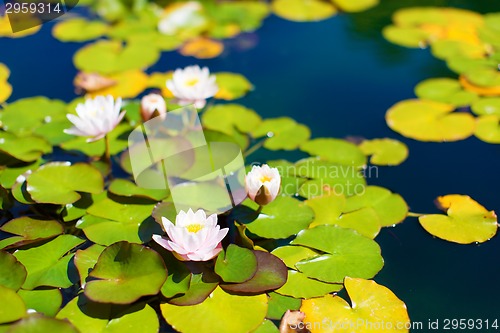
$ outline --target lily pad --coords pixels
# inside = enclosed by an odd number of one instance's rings
[[[366,10],[375,6],[379,3],[379,0],[332,0],[335,5],[339,7],[342,11],[349,12],[358,12]]]
[[[36,290],[19,290],[18,295],[22,298],[28,309],[31,309],[48,316],[52,317],[56,315],[60,308],[62,304],[63,300],[60,289],[38,289]]]
[[[396,104],[387,111],[386,118],[387,123],[391,129],[407,137],[422,141],[429,141],[438,142],[455,141],[465,139],[473,134],[475,126],[474,118],[469,113],[455,112],[451,112],[455,109],[452,105],[436,102],[424,100],[406,100]]]
[[[15,135],[8,132],[0,132],[0,153],[8,154],[18,160],[25,162],[32,162],[40,158],[44,154],[52,152],[52,147],[47,141],[42,138],[35,136],[30,136],[18,137]]]
[[[191,273],[189,278],[185,278],[189,281],[189,286],[187,290],[181,295],[177,296],[167,301],[171,304],[181,306],[190,306],[202,303],[204,301],[208,298],[219,284],[219,277],[210,271],[202,270],[201,272]],[[175,287],[183,287],[179,285]],[[181,284],[186,282],[184,280]]]
[[[64,230],[62,225],[58,221],[35,217],[25,216],[11,220],[0,227],[1,231],[7,232],[18,236],[22,236],[22,239],[17,241],[16,243],[10,246],[20,246],[54,237],[62,234]]]
[[[215,273],[219,275],[225,282],[236,283],[242,283],[252,278],[256,272],[257,268],[257,259],[251,250],[232,244],[230,244],[226,250],[221,252],[217,258],[215,268]]]
[[[345,300],[338,296],[327,295],[321,298],[315,298],[304,300],[300,310],[305,313],[304,326],[312,328],[312,333],[319,333],[334,332],[331,328],[342,327],[351,327],[351,325],[361,324],[356,329],[356,333],[364,333],[373,332],[373,327],[383,327],[382,331],[387,333],[394,332],[402,333],[409,332],[410,322],[406,306],[394,293],[387,288],[372,281],[356,278],[345,277],[344,284],[352,304],[352,306],[348,304]]]
[[[150,66],[156,62],[159,58],[159,52],[156,48],[144,43],[130,43],[123,47],[122,42],[102,40],[85,46],[76,52],[74,59],[75,66],[82,71],[91,72],[95,72],[106,75],[134,69],[141,70]]]
[[[219,41],[204,37],[200,37],[188,41],[181,47],[179,51],[182,55],[187,56],[191,56],[198,59],[209,59],[218,57],[224,50],[224,44]]]
[[[10,74],[9,70],[4,64],[0,63],[0,103],[2,103],[7,100],[10,96],[12,92],[12,87],[7,81],[8,78]]]
[[[270,150],[292,150],[296,149],[310,138],[310,131],[308,127],[302,124],[297,123],[293,119],[286,117],[279,117],[281,118],[266,119],[251,133],[253,137],[257,138],[268,137],[264,143],[264,147]]]
[[[403,143],[399,141],[394,139],[385,138],[381,139],[364,140],[359,146],[365,155],[370,156],[370,163],[376,165],[398,165],[402,163],[407,159],[408,155],[408,147]]]
[[[308,277],[331,283],[341,283],[346,276],[351,276],[365,278],[372,278],[383,266],[383,259],[380,253],[380,248],[376,242],[350,229],[346,229],[331,225],[322,225],[314,228],[301,231],[291,244],[306,246],[326,253],[322,255],[302,260],[296,263],[294,266]]]
[[[287,296],[281,295],[275,292],[271,292],[267,294],[269,295],[268,302],[268,310],[266,318],[276,320],[280,320],[284,314],[288,310],[298,310],[301,305],[302,300]]]
[[[0,305],[0,324],[8,323],[13,322],[20,319],[25,316],[26,312],[26,307],[21,297],[17,295],[15,291],[0,284],[0,292],[2,296],[2,301]]]
[[[115,82],[115,84],[105,88],[90,92],[88,92],[87,96],[93,98],[100,95],[103,96],[111,95],[115,98],[121,97],[122,98],[134,98],[145,90],[148,84],[148,77],[145,73],[140,70],[129,70],[109,75],[107,78]]]
[[[116,195],[127,197],[135,197],[151,199],[155,201],[160,201],[165,198],[169,195],[169,191],[167,189],[163,190],[153,189],[147,189],[139,187],[134,183],[130,181],[123,179],[114,179],[109,186],[108,191]]]
[[[52,162],[44,165],[39,168],[30,175],[27,181],[27,189],[32,199],[39,203],[65,204],[72,203],[80,199],[81,195],[77,192],[83,192],[96,194],[102,192],[104,184],[102,176],[98,170],[87,164],[77,164],[71,165],[66,162]]]
[[[288,273],[287,282],[280,288],[276,290],[276,293],[297,298],[307,298],[320,297],[330,293],[337,292],[343,288],[343,284],[336,284],[328,283],[309,278],[303,273],[293,270],[289,270]]]
[[[249,133],[255,128],[259,126],[262,120],[260,116],[255,111],[238,104],[224,104],[220,105],[216,105],[208,109],[203,113],[202,120],[204,127],[222,132],[229,135],[233,135],[239,132],[244,133]]]
[[[60,22],[53,27],[52,33],[55,38],[63,42],[82,42],[86,41],[93,40],[100,37],[105,34],[108,29],[108,25],[102,22],[98,21],[88,21],[82,18],[74,18]]]
[[[215,74],[216,78],[216,82],[219,88],[219,89],[213,98],[227,100],[234,100],[242,97],[248,93],[248,92],[254,88],[250,81],[241,74],[226,72],[219,72]]]
[[[167,270],[163,261],[159,254],[152,250],[141,245],[124,242],[118,242],[107,248],[102,252],[93,270],[89,273],[89,277],[96,278],[96,280],[89,281],[85,286],[84,291],[86,296],[90,299],[99,302],[121,304],[129,304],[146,295],[156,295],[167,278]]]
[[[319,21],[326,19],[334,15],[337,11],[335,7],[330,3],[317,0],[273,0],[271,4],[272,11],[279,17],[292,21],[302,22]]]
[[[500,116],[496,115],[484,115],[486,116],[481,116],[477,118],[476,129],[474,135],[481,140],[485,142],[497,144],[500,143]]]
[[[385,39],[392,43],[402,46],[413,48],[422,48],[427,46],[427,42],[429,37],[429,33],[419,28],[415,27],[402,27],[393,25],[389,25],[382,30],[382,33]]]
[[[161,292],[164,297],[169,298],[173,297],[178,295],[187,293],[190,288],[192,275],[191,272],[184,263],[175,258],[170,252],[164,251],[162,257],[164,258],[166,266],[168,267],[169,272],[167,279],[161,288]],[[210,291],[211,293],[217,284],[218,280]],[[196,283],[195,281],[193,285]]]
[[[445,211],[447,215],[435,214],[419,216],[419,221],[426,231],[439,238],[452,242],[463,244],[478,242],[482,243],[490,239],[496,234],[498,226],[497,221],[497,217],[494,211],[489,211],[471,198],[465,195],[445,195],[437,198],[437,203],[441,209]]]
[[[66,254],[71,250],[85,241],[73,235],[61,235],[53,240],[42,245],[23,250],[18,250],[13,254],[26,269],[28,274],[22,288],[24,289],[31,290],[39,286],[48,286],[64,288],[70,287],[75,282],[70,279],[74,277],[70,275],[71,271],[69,267],[69,263],[73,257],[73,254]]]
[[[175,330],[187,333],[192,333],[207,332],[207,328],[212,332],[225,333],[246,332],[250,332],[257,328],[263,321],[267,311],[267,296],[264,294],[249,296],[241,296],[228,293],[220,288],[216,288],[211,295],[203,302],[199,304],[191,306],[179,306],[166,303],[160,305],[161,311],[163,316],[166,320]],[[231,320],[220,320],[220,318],[231,318]],[[252,312],[247,310],[252,308]]]
[[[493,115],[500,116],[500,97],[487,97],[481,99],[477,101],[471,105],[471,109],[475,114],[480,115]]]
[[[415,94],[420,98],[444,103],[448,103],[458,107],[469,105],[480,98],[473,92],[464,91],[458,80],[446,78],[437,78],[435,79],[430,79],[420,82],[415,88]]]
[[[329,138],[317,138],[304,143],[300,147],[301,150],[313,156],[318,156],[322,159],[333,163],[356,166],[361,166],[366,164],[366,158],[362,151],[355,145],[344,140]]]
[[[27,274],[25,267],[12,255],[8,252],[0,251],[0,287],[10,288],[16,291],[21,288],[21,287],[25,281]]]
[[[313,219],[314,215],[313,211],[303,203],[296,199],[289,197],[280,196],[274,201],[267,205],[262,209],[261,213],[254,217],[253,221],[246,218],[240,218],[236,215],[238,222],[245,224],[249,231],[259,236],[267,238],[286,238],[297,233],[301,230],[307,228]]]
[[[74,263],[78,271],[79,276],[81,285],[84,286],[89,273],[94,267],[101,253],[104,251],[105,247],[97,244],[93,244],[93,245],[89,247],[84,250],[77,250],[74,257]]]

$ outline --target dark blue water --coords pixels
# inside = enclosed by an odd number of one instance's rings
[[[484,143],[474,138],[454,143],[439,144],[418,142],[401,137],[387,127],[384,119],[385,111],[397,101],[414,97],[413,88],[421,80],[432,77],[451,76],[444,63],[433,58],[427,50],[404,49],[390,44],[380,36],[380,28],[390,20],[390,11],[411,1],[384,1],[376,10],[350,16],[340,16],[318,23],[293,23],[271,16],[256,34],[227,42],[227,49],[223,57],[204,61],[183,57],[174,52],[165,53],[160,60],[150,71],[165,71],[191,64],[208,65],[212,71],[232,71],[244,74],[255,84],[255,90],[239,102],[254,109],[264,117],[289,116],[309,126],[314,137],[333,137],[362,136],[366,138],[389,137],[400,139],[409,146],[410,156],[405,163],[397,167],[378,168],[378,177],[369,178],[368,183],[383,186],[401,194],[414,212],[437,213],[433,200],[440,195],[456,193],[469,195],[489,209],[500,212],[498,189],[500,182],[500,146]],[[425,328],[429,319],[500,319],[499,255],[500,251],[500,237],[480,245],[457,245],[434,238],[425,232],[414,218],[409,218],[395,228],[384,229],[377,238],[382,248],[386,266],[374,280],[392,289],[407,304],[412,321],[423,321]],[[60,43],[50,36],[51,22],[36,35],[17,40],[0,39],[0,61],[8,65],[13,73],[9,79],[15,90],[10,100],[37,95],[43,95],[68,101],[75,97],[72,84],[76,71],[72,63],[72,55],[82,44]],[[452,4],[482,11],[500,9],[497,1],[425,1],[425,3]],[[297,159],[303,155],[296,153],[263,152],[250,156],[254,159],[286,158]],[[257,43],[253,49],[242,50],[242,45]]]

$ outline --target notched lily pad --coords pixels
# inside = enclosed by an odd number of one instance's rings
[[[286,117],[281,117],[279,118],[267,119],[261,122],[261,124],[253,131],[251,133],[253,137],[258,138],[267,137],[264,147],[270,150],[293,150],[299,147],[303,143],[307,141],[310,137],[310,131],[308,127],[302,124],[297,123],[293,119]]]
[[[25,267],[11,254],[7,252],[0,251],[0,286],[12,289],[15,291],[19,290],[23,284],[26,278],[27,274]]]
[[[232,244],[230,244],[226,250],[221,252],[217,258],[215,268],[215,273],[221,277],[223,281],[231,283],[242,283],[252,278],[256,272],[257,268],[257,258],[251,250]]]
[[[398,165],[404,162],[408,156],[409,151],[407,146],[403,143],[397,140],[388,138],[379,139],[365,140],[359,145],[359,147],[365,155],[370,156],[370,162],[375,165]]]
[[[13,234],[17,236],[21,236],[21,238],[6,248],[23,246],[24,245],[58,236],[64,232],[63,226],[58,221],[37,217],[23,216],[9,221],[1,226],[0,230],[6,232]]]
[[[219,88],[219,89],[214,97],[217,99],[228,100],[234,100],[242,97],[248,93],[248,92],[254,88],[250,81],[241,74],[226,72],[215,73],[216,78],[216,82]]]

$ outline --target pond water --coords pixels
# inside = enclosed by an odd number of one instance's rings
[[[242,73],[251,80],[256,89],[241,102],[266,117],[289,116],[309,126],[314,137],[332,137],[361,136],[367,138],[391,137],[405,142],[411,151],[408,160],[398,167],[381,167],[368,181],[401,194],[409,204],[412,212],[427,213],[438,212],[432,201],[439,195],[455,193],[469,195],[489,209],[499,212],[498,187],[500,183],[500,147],[472,138],[454,143],[424,143],[407,139],[391,131],[384,121],[385,111],[397,101],[414,97],[413,88],[422,79],[451,75],[444,62],[433,58],[428,50],[405,49],[392,45],[381,37],[380,30],[390,19],[390,13],[397,7],[416,5],[416,1],[392,1],[383,1],[379,7],[356,15],[340,15],[318,23],[293,23],[271,16],[258,31],[227,42],[227,52],[219,58],[202,61],[182,56],[174,52],[164,53],[161,60],[148,71],[164,71],[192,64],[207,65],[213,71],[230,71]],[[394,228],[385,228],[377,238],[386,264],[374,280],[388,287],[407,304],[412,321],[423,321],[425,328],[429,319],[498,319],[498,300],[500,296],[498,255],[500,251],[500,237],[480,245],[458,245],[434,238],[422,229],[414,217]],[[60,42],[52,38],[50,33],[53,23],[47,23],[38,34],[17,40],[0,39],[0,61],[11,69],[10,81],[14,88],[11,100],[38,94],[69,101],[76,97],[72,83],[76,71],[70,59],[81,44]],[[500,9],[496,1],[482,1],[482,5],[472,1],[419,1],[418,4],[454,5],[484,12]],[[283,158],[294,160],[302,156],[298,153],[262,152],[251,156],[247,161]]]

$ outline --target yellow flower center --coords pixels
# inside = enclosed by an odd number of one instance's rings
[[[268,176],[265,175],[261,177],[260,180],[263,183],[267,182],[271,182],[272,178]]]
[[[186,225],[186,229],[191,233],[196,233],[202,229],[203,229],[204,226],[200,224],[191,224],[187,226]]]
[[[187,86],[192,86],[196,85],[199,81],[199,79],[197,78],[193,78],[186,81],[186,83]]]

